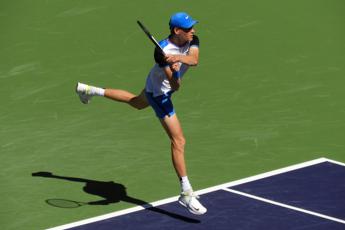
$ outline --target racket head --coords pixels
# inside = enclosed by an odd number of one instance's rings
[[[74,201],[72,200],[62,199],[56,198],[52,198],[54,199],[47,199],[46,202],[48,204],[55,207],[62,208],[77,208],[81,206],[85,205],[88,203]]]

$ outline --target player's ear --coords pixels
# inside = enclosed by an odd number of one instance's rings
[[[180,34],[180,29],[178,27],[174,27],[176,28],[173,28],[174,34]]]

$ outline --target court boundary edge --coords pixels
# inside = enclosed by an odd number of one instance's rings
[[[323,157],[300,163],[267,172],[245,178],[226,183],[195,191],[196,194],[201,195],[212,192],[224,189],[225,188],[234,186],[246,183],[265,178],[296,170],[299,169],[318,164],[325,162],[329,162],[340,165],[345,167],[345,163],[340,162]],[[63,230],[83,225],[88,224],[107,219],[127,214],[139,211],[153,206],[153,207],[169,203],[174,202],[178,200],[178,196],[172,197],[157,201],[151,203],[143,206],[138,206],[105,214],[99,216],[93,217],[63,225],[49,228],[45,230]]]

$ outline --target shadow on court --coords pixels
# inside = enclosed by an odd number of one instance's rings
[[[36,172],[31,175],[37,177],[42,177],[58,179],[84,183],[86,184],[83,188],[84,192],[102,197],[103,199],[96,201],[84,202],[80,202],[62,199],[49,199],[45,201],[52,206],[63,208],[67,208],[78,207],[84,205],[107,205],[117,203],[121,201],[141,206],[147,210],[168,216],[172,218],[176,219],[190,223],[200,223],[200,220],[195,219],[184,216],[161,209],[153,206],[147,202],[133,197],[129,196],[126,191],[126,187],[124,185],[110,181],[109,182],[99,181],[81,178],[70,177],[54,175],[53,173],[49,172]]]

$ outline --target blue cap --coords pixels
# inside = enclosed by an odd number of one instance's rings
[[[170,28],[174,28],[177,27],[186,29],[189,28],[193,27],[199,21],[194,20],[191,16],[184,12],[179,12],[173,15],[172,15],[169,22]]]

